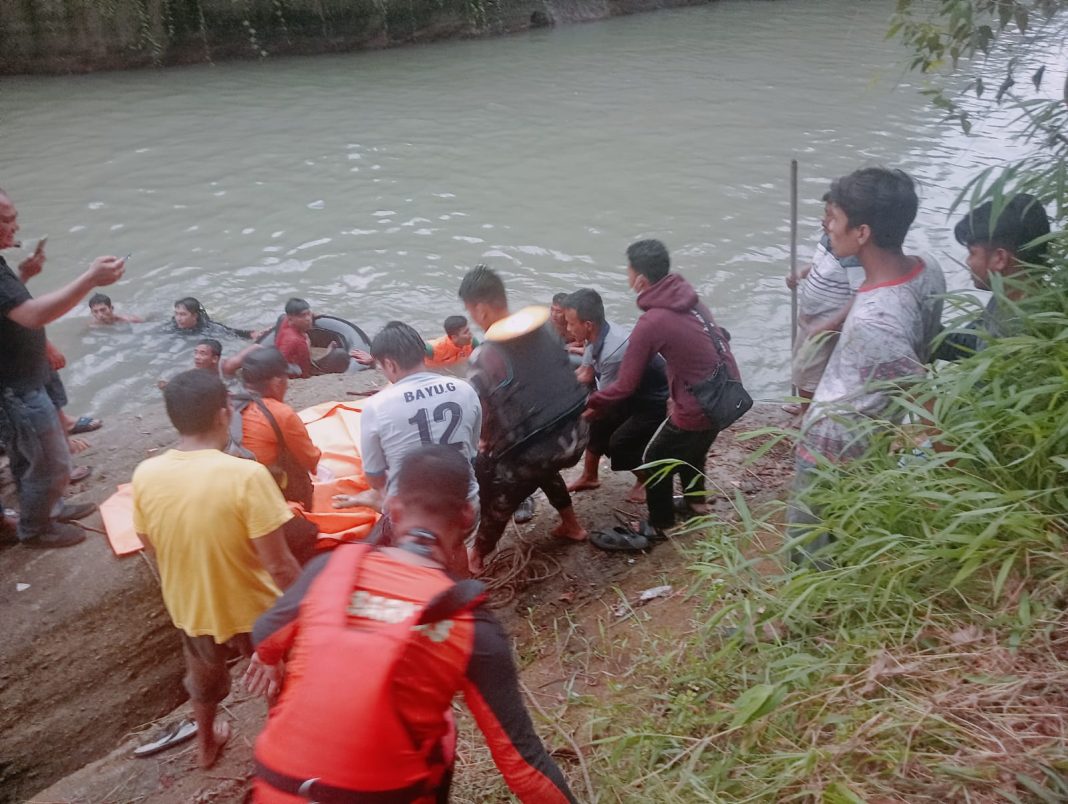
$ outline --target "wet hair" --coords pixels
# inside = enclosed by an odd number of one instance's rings
[[[286,302],[284,310],[286,315],[299,315],[311,309],[310,305],[306,300],[298,298],[291,298]]]
[[[426,359],[426,345],[421,335],[409,325],[399,321],[392,321],[387,323],[372,341],[370,352],[373,358],[380,363],[386,358],[391,359],[402,369],[409,369],[420,365]]]
[[[666,277],[670,270],[670,259],[667,247],[660,241],[653,238],[632,243],[627,249],[626,253],[629,265],[637,273],[647,278],[650,282],[655,283]]]
[[[605,315],[603,301],[601,297],[594,289],[582,288],[568,295],[563,301],[562,306],[568,309],[574,309],[580,322],[590,322],[596,324],[599,328],[605,324]]]
[[[220,357],[222,353],[222,344],[218,340],[211,338],[205,338],[198,341],[194,346],[207,346],[212,352],[215,357]]]
[[[166,411],[174,427],[183,435],[197,435],[211,430],[219,410],[227,407],[228,401],[227,390],[217,374],[199,369],[192,369],[181,373],[169,381],[163,390]]]
[[[455,335],[469,325],[466,317],[458,315],[446,317],[443,326],[445,333],[449,336]]]
[[[271,347],[254,350],[243,358],[240,370],[241,379],[247,385],[259,385],[277,377],[288,376],[289,372],[289,366],[288,362],[278,349]]]
[[[199,329],[207,325],[211,320],[202,304],[194,297],[183,297],[174,303],[175,308],[180,306],[197,316],[197,322],[194,329]]]
[[[991,248],[1004,248],[1022,262],[1042,264],[1046,258],[1047,241],[1028,248],[1029,243],[1050,233],[1049,219],[1043,205],[1035,196],[1027,194],[1016,194],[995,213],[993,201],[988,201],[973,209],[956,224],[954,231],[957,241],[964,246],[980,245]]]
[[[88,306],[91,308],[95,306],[103,304],[110,308],[113,307],[112,299],[103,293],[95,293],[88,299]]]
[[[568,296],[569,294],[565,292],[560,292],[553,295],[552,300],[552,305],[562,306],[564,301]]]
[[[862,225],[870,226],[872,243],[879,248],[895,250],[901,248],[908,230],[915,218],[918,206],[918,200],[913,180],[904,171],[877,167],[861,169],[833,181],[827,199],[843,211],[852,229]]]
[[[507,297],[504,285],[498,274],[485,265],[479,265],[469,271],[462,279],[458,294],[460,299],[466,304],[486,303],[498,308],[507,307]]]
[[[414,506],[423,510],[455,515],[467,500],[471,479],[471,464],[461,451],[447,445],[432,444],[422,446],[406,455],[396,477],[396,494],[404,504]]]

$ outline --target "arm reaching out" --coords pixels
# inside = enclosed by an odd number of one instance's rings
[[[51,323],[75,307],[87,293],[96,287],[110,285],[122,278],[125,266],[124,260],[111,256],[106,256],[95,259],[87,271],[66,286],[37,298],[30,299],[7,312],[8,318],[18,324],[29,329],[36,329]]]

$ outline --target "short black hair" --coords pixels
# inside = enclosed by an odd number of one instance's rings
[[[498,274],[485,265],[479,265],[466,273],[461,282],[458,294],[460,299],[466,304],[487,303],[495,307],[507,307],[507,296],[504,285]]]
[[[446,318],[443,325],[445,333],[450,336],[457,334],[463,329],[469,325],[466,317],[459,315],[454,315]]]
[[[183,435],[198,435],[211,430],[219,410],[228,407],[227,389],[217,374],[199,369],[192,369],[181,373],[169,381],[163,390],[164,399],[167,413],[174,427]]]
[[[112,301],[109,296],[102,293],[95,293],[88,299],[88,306],[91,308],[97,305],[103,304],[110,308],[113,307]]]
[[[871,240],[878,248],[895,250],[900,249],[917,212],[918,202],[914,181],[904,171],[879,167],[871,167],[861,169],[833,181],[828,195],[830,202],[841,209],[846,216],[851,229],[867,224],[871,231]]]
[[[666,277],[670,270],[670,258],[667,248],[661,241],[654,239],[647,239],[632,243],[627,249],[626,253],[629,266],[637,273],[647,278],[650,282],[655,283]]]
[[[568,296],[569,294],[565,292],[559,292],[554,294],[552,298],[552,304],[559,306],[562,306],[564,301]]]
[[[266,348],[256,349],[247,354],[242,361],[240,370],[242,381],[248,385],[259,385],[277,377],[288,376],[289,372],[289,363],[277,348],[271,347]]]
[[[401,369],[410,369],[424,362],[426,357],[426,343],[418,332],[408,324],[398,321],[389,321],[372,340],[370,353],[378,363],[387,358],[394,360]]]
[[[988,201],[974,208],[955,225],[954,234],[959,243],[966,246],[979,245],[996,248],[1004,248],[1021,261],[1039,265],[1045,261],[1048,242],[1044,241],[1032,247],[1028,247],[1031,242],[1050,233],[1049,218],[1041,202],[1033,195],[1020,193],[1014,196],[995,211],[995,202]]]
[[[198,341],[194,346],[208,346],[216,357],[220,357],[222,353],[222,345],[220,341],[212,338],[205,338]]]
[[[285,303],[284,311],[286,315],[299,315],[311,309],[310,305],[306,300],[298,298],[291,298]]]
[[[406,505],[413,505],[424,510],[455,514],[467,500],[471,482],[471,464],[461,451],[444,444],[431,444],[422,446],[406,455],[396,477],[396,494]]]
[[[562,307],[575,310],[577,316],[580,321],[595,323],[599,328],[605,324],[605,312],[602,298],[594,289],[582,288],[568,295],[562,303]]]

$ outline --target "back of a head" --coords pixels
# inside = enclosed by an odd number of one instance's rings
[[[602,298],[594,289],[582,288],[568,295],[563,301],[562,306],[567,309],[574,309],[579,322],[589,322],[601,327],[605,322],[605,312]]]
[[[871,229],[871,241],[877,247],[888,250],[899,250],[916,215],[918,207],[918,199],[913,180],[904,171],[879,167],[862,168],[834,181],[829,192],[825,197],[845,214],[852,229],[865,224]]]
[[[966,246],[981,245],[1007,249],[1022,263],[1041,264],[1046,259],[1047,241],[1027,249],[1029,243],[1048,234],[1050,230],[1049,218],[1044,207],[1035,196],[1021,193],[1014,196],[1003,204],[988,201],[973,209],[957,223],[954,231],[957,241]]]
[[[286,302],[284,310],[286,315],[299,315],[311,309],[310,305],[306,300],[298,298],[291,298]]]
[[[380,363],[387,358],[394,361],[401,370],[414,368],[422,364],[426,357],[426,345],[421,335],[408,324],[398,321],[390,321],[372,340],[370,352],[373,358]]]
[[[466,304],[474,304],[483,303],[498,308],[507,307],[507,296],[503,282],[495,272],[485,265],[479,265],[466,273],[461,282],[458,294],[460,299]]]
[[[169,381],[163,390],[164,399],[167,413],[174,427],[183,435],[196,435],[208,432],[213,428],[219,410],[228,407],[228,397],[226,388],[216,373],[198,369],[194,369],[180,373]]]
[[[661,241],[654,239],[648,239],[631,243],[626,252],[629,265],[637,273],[645,277],[651,283],[655,283],[667,276],[670,270],[670,257],[667,248]]]
[[[395,495],[399,498],[404,507],[417,509],[430,513],[452,517],[459,513],[467,501],[470,488],[471,469],[470,463],[460,450],[441,444],[429,444],[421,447],[406,455],[397,476]]]
[[[206,346],[211,350],[215,357],[220,357],[222,353],[222,346],[221,342],[213,338],[205,338],[197,341],[196,346]]]
[[[110,308],[113,306],[112,301],[106,294],[100,293],[95,293],[88,299],[88,306],[91,308],[100,305],[104,305]]]
[[[272,379],[279,377],[288,377],[289,368],[287,360],[276,347],[256,349],[245,356],[242,362],[240,371],[243,382],[250,386],[258,386]]]
[[[454,336],[463,330],[468,324],[466,317],[458,315],[454,315],[446,318],[443,325],[443,328],[447,336]]]

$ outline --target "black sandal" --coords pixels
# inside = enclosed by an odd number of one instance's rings
[[[616,526],[609,530],[595,531],[589,535],[589,542],[599,549],[607,551],[632,552],[639,552],[647,550],[651,545],[648,539],[642,534],[621,526]]]

